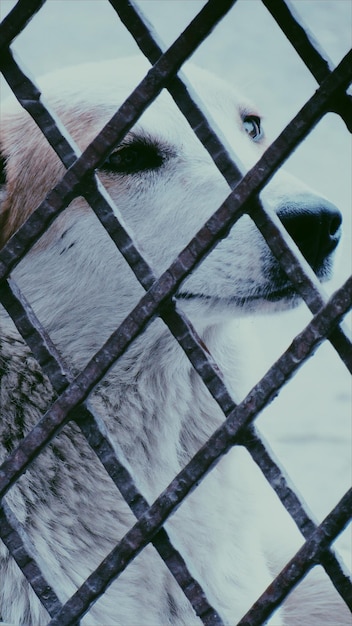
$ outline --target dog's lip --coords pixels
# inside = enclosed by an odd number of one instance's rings
[[[208,302],[235,304],[241,306],[252,302],[261,301],[277,302],[286,299],[291,299],[298,295],[292,284],[287,284],[272,290],[264,290],[255,294],[249,294],[245,296],[236,296],[236,295],[224,298],[207,294],[203,294],[188,292],[181,292],[177,293],[176,298],[178,300],[190,301],[191,300],[202,300]]]
[[[292,283],[280,277],[276,281],[276,285],[264,287],[246,295],[235,295],[227,297],[223,297],[209,294],[195,293],[188,291],[179,291],[175,296],[177,300],[189,301],[190,300],[202,300],[211,303],[220,303],[229,305],[233,304],[239,306],[244,306],[257,302],[276,302],[288,300],[294,301],[299,296],[297,291]],[[323,283],[331,277],[331,259],[327,258],[323,264],[315,271],[318,279]]]

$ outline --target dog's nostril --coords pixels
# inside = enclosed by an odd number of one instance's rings
[[[337,246],[340,238],[340,229],[342,221],[342,217],[339,211],[335,207],[331,206],[327,207],[326,206],[319,210],[321,217],[321,224],[318,233],[320,240],[320,253],[327,255]]]
[[[336,215],[333,215],[330,222],[330,236],[334,237],[338,232],[341,226],[342,222],[342,218],[340,213],[336,213]]]

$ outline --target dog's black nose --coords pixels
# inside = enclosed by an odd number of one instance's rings
[[[280,219],[310,265],[318,273],[324,262],[337,246],[340,238],[342,218],[341,214],[335,206],[329,202],[313,196],[314,197],[303,197],[301,201],[287,204],[278,213]]]

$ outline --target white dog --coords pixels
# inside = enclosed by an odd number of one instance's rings
[[[236,624],[299,545],[292,523],[246,451],[238,446],[227,455],[183,504],[167,524],[167,532],[226,624]],[[92,400],[142,493],[151,503],[225,418],[165,325],[158,318],[140,336],[102,382]],[[166,92],[162,94],[100,168],[100,177],[157,276],[161,273],[227,196],[230,189]],[[79,197],[64,211],[12,274],[70,367],[76,372],[84,366],[145,293],[89,206]],[[76,426],[69,424],[6,496],[46,564],[44,574],[64,603],[136,520]],[[187,313],[219,364],[234,398],[239,398],[238,319],[247,312],[289,308],[298,298],[250,218],[243,217],[178,291],[178,306]],[[196,626],[199,619],[155,550],[149,546],[110,587],[81,622],[93,626]],[[65,173],[62,164],[27,114],[14,105],[2,117],[1,151],[6,181],[2,193],[2,245]],[[43,81],[44,94],[82,150],[86,147],[141,78],[147,66],[124,60],[72,69]],[[0,347],[3,376],[0,431],[1,461],[37,421],[52,399],[51,386],[4,314]],[[330,257],[339,239],[340,216],[335,207],[294,180],[280,173],[264,192],[321,279],[329,273]],[[259,114],[231,88],[200,70],[190,68],[189,77],[227,139],[248,169],[264,151],[265,139]],[[292,594],[290,603],[271,617],[271,625],[340,626],[348,623],[340,598],[327,579],[326,588],[305,584]],[[18,626],[42,626],[49,617],[2,543],[0,547],[0,618]],[[259,504],[265,492],[267,521]],[[286,545],[279,545],[279,529]]]

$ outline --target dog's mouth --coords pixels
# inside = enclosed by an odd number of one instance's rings
[[[190,292],[186,291],[177,293],[176,300],[189,301],[197,301],[213,305],[220,305],[230,307],[247,308],[254,308],[260,303],[295,302],[298,298],[298,294],[291,284],[283,285],[285,286],[270,290],[265,290],[251,294],[241,296],[237,295],[225,298],[218,296]]]
[[[298,297],[298,293],[292,284],[288,284],[288,285],[265,294],[264,299],[270,302],[277,302],[283,300],[289,300],[294,299]],[[263,300],[263,295],[262,298]]]
[[[176,300],[186,302],[195,302],[219,309],[243,309],[247,311],[253,311],[260,310],[263,306],[272,304],[280,305],[273,309],[291,308],[295,307],[301,300],[298,292],[294,286],[287,278],[282,270],[276,267],[272,272],[271,279],[252,290],[250,288],[247,293],[239,293],[228,296],[222,296],[217,294],[201,293],[185,289],[180,291],[176,295]],[[330,279],[332,266],[331,257],[327,257],[315,270],[317,277],[322,283]]]

